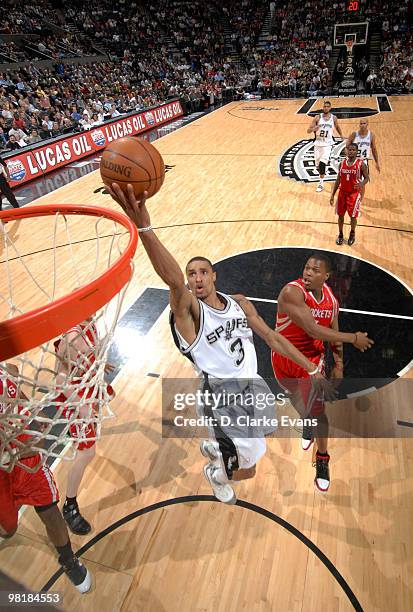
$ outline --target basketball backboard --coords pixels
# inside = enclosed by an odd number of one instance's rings
[[[351,23],[335,24],[334,29],[334,46],[345,46],[347,41],[352,40],[354,45],[362,45],[367,44],[368,30],[368,22],[362,22],[360,23]]]

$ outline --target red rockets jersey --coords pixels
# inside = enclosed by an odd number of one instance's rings
[[[305,303],[311,310],[313,317],[318,324],[327,327],[331,327],[332,320],[337,317],[339,309],[339,304],[328,285],[324,284],[322,288],[322,296],[320,302],[317,301],[311,292],[306,289],[302,280],[302,278],[288,283],[288,286],[294,286],[301,290],[303,294]],[[277,312],[276,325],[276,331],[286,338],[307,357],[310,358],[324,354],[324,344],[322,340],[312,338],[301,328],[292,321],[287,314],[281,312]]]
[[[4,369],[0,367],[0,415],[6,413],[8,406],[7,399],[15,399],[17,395],[17,385],[13,381],[8,378],[3,377],[8,374]],[[31,436],[27,434],[20,434],[17,438],[20,442],[24,442],[30,438]],[[22,409],[22,407],[18,406],[18,414]],[[6,386],[5,393],[4,391],[4,382]],[[16,414],[15,410],[12,411]]]
[[[340,190],[347,192],[358,192],[355,188],[355,184],[359,182],[364,178],[361,172],[361,168],[364,162],[364,161],[360,159],[356,159],[352,164],[349,164],[347,159],[344,159],[341,163],[339,168],[340,184]]]

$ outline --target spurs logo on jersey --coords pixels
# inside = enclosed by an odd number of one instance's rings
[[[174,316],[171,312],[170,322],[172,334],[176,345],[182,353],[190,359],[198,370],[217,378],[252,378],[257,376],[257,359],[253,341],[253,335],[242,310],[232,297],[218,292],[218,295],[225,306],[222,310],[218,310],[199,300],[200,312],[199,330],[194,342],[190,345],[183,339],[176,328]]]
[[[371,134],[370,129],[367,134],[363,136],[358,131],[355,136],[354,141],[358,146],[358,157],[362,159],[371,159],[370,153],[371,149]]]
[[[231,321],[227,321],[225,327],[222,325],[219,326],[209,334],[206,337],[209,344],[213,344],[214,342],[218,341],[220,337],[224,334],[226,340],[230,340],[233,334],[234,330],[243,327],[248,328],[247,318],[242,318],[232,319]]]
[[[328,119],[321,113],[318,124],[319,130],[316,134],[315,141],[315,146],[330,146],[334,144],[333,132],[334,130],[334,116],[332,113]]]

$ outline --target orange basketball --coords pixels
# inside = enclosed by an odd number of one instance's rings
[[[147,141],[128,136],[115,141],[107,146],[102,155],[100,169],[103,182],[109,186],[115,182],[124,190],[129,182],[133,187],[136,198],[146,190],[149,198],[157,193],[163,184],[165,176],[165,166],[162,157],[156,148]]]

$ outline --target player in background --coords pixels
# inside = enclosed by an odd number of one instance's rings
[[[373,157],[375,163],[376,169],[380,174],[380,167],[375,135],[368,129],[368,119],[365,118],[360,120],[359,125],[359,130],[355,132],[352,132],[347,140],[347,147],[354,142],[354,143],[358,145],[358,157],[365,162],[370,177],[369,164],[369,160]],[[362,201],[365,193],[365,187],[362,188],[361,195]]]
[[[66,525],[58,507],[59,493],[52,472],[46,463],[33,473],[29,473],[21,467],[15,466],[10,473],[0,468],[0,538],[11,538],[17,530],[18,524],[18,513],[21,506],[26,505],[32,506],[45,526],[48,537],[56,549],[59,558],[59,562],[69,579],[79,592],[84,593],[91,588],[91,576],[88,570],[77,558],[73,552]],[[6,400],[14,400],[18,395],[17,379],[18,369],[12,364],[0,363],[0,414],[6,415],[8,411],[16,412],[15,404]],[[20,461],[29,468],[35,468],[41,461],[40,453],[31,451],[29,447],[27,453]],[[20,434],[18,441],[30,445],[29,434]],[[18,396],[27,399],[21,390]]]
[[[302,277],[289,283],[283,287],[278,298],[278,306],[276,322],[276,331],[287,339],[309,359],[324,374],[325,356],[324,342],[329,342],[333,352],[334,362],[331,378],[336,381],[343,379],[343,343],[349,343],[363,352],[373,344],[365,332],[340,333],[338,322],[339,304],[326,282],[331,274],[331,263],[328,257],[321,253],[313,253],[305,264]],[[328,444],[328,421],[325,412],[325,402],[323,397],[316,394],[308,380],[308,373],[288,358],[272,351],[272,362],[274,374],[281,385],[289,391],[291,402],[303,418],[317,418],[316,431],[306,425],[303,429],[302,448],[307,451],[316,437],[317,445],[315,487],[322,492],[327,492],[330,482]]]
[[[351,143],[347,148],[347,157],[340,164],[338,173],[330,199],[330,206],[334,205],[335,192],[339,189],[336,210],[338,217],[338,223],[339,233],[335,244],[342,245],[344,241],[343,230],[345,213],[347,212],[350,217],[351,229],[348,240],[348,246],[354,245],[355,239],[355,232],[357,224],[357,220],[360,215],[360,209],[364,187],[369,180],[368,171],[365,163],[361,159],[357,157],[358,147],[356,143]]]
[[[200,256],[192,258],[186,266],[187,286],[184,275],[176,261],[154,233],[145,203],[147,193],[143,194],[140,200],[136,200],[132,185],[127,185],[126,195],[115,182],[108,191],[138,227],[142,243],[155,270],[160,277],[170,288],[171,325],[174,339],[180,351],[189,358],[203,375],[204,384],[212,386],[213,392],[217,386],[221,392],[237,388],[237,395],[250,387],[250,381],[259,383],[264,392],[272,393],[257,373],[257,358],[253,340],[253,331],[261,337],[269,347],[296,362],[308,375],[314,383],[320,384],[327,392],[332,390],[311,360],[302,355],[291,343],[269,327],[258,314],[254,306],[242,295],[227,295],[217,292],[215,287],[216,275],[209,260]],[[222,421],[210,427],[210,439],[201,442],[201,453],[210,460],[204,467],[204,474],[217,499],[225,503],[235,503],[236,496],[229,482],[245,480],[255,476],[257,463],[267,449],[264,436],[248,437],[248,427],[241,432],[237,428],[225,427]],[[231,419],[231,425],[236,421],[237,415],[246,413],[246,406],[238,400],[236,405],[221,404],[215,412],[217,421],[223,414]],[[206,404],[201,407],[205,416],[210,416]],[[275,418],[275,411],[273,406],[272,414]]]
[[[94,391],[92,387],[82,389],[81,380],[88,368],[93,364],[98,338],[98,332],[96,326],[92,320],[88,319],[67,331],[54,343],[56,355],[56,370],[59,377],[69,377],[76,386],[76,393],[79,397],[92,398]],[[82,439],[77,448],[76,456],[70,465],[67,483],[66,498],[63,507],[63,516],[71,531],[78,535],[85,535],[91,531],[91,525],[80,513],[77,498],[79,488],[86,469],[96,455],[96,426],[92,423],[86,421],[83,425],[73,424],[69,430],[72,438]],[[64,404],[63,416],[70,417],[70,399],[61,394],[57,400]],[[107,393],[112,400],[115,396],[115,392],[111,386],[107,384]],[[106,364],[105,372],[113,371],[113,366]],[[91,412],[90,403],[83,410]]]
[[[364,118],[359,121],[359,130],[351,133],[347,140],[347,147],[354,142],[358,145],[358,157],[366,162],[367,167],[368,169],[368,161],[373,157],[376,168],[379,173],[381,172],[375,136],[368,127],[368,119]]]
[[[315,164],[319,173],[320,177],[316,191],[321,192],[324,188],[324,179],[326,171],[326,167],[328,166],[334,142],[333,134],[335,129],[343,140],[344,138],[336,116],[331,113],[331,102],[324,100],[322,113],[315,115],[310,126],[307,130],[307,134],[314,133],[315,137],[314,146],[314,150]]]

